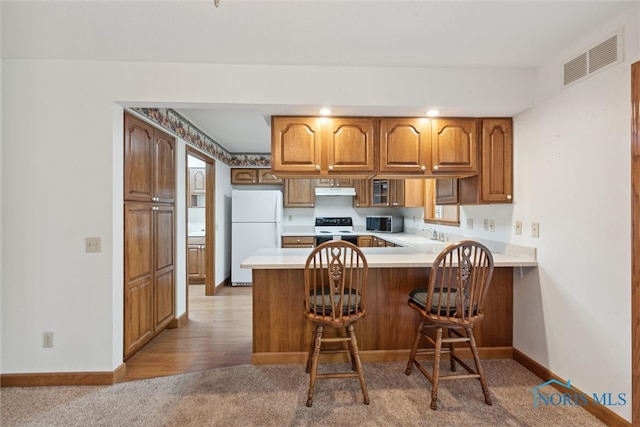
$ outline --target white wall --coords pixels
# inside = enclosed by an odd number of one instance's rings
[[[514,347],[583,391],[589,393],[626,393],[627,405],[609,407],[627,420],[631,419],[631,257],[630,249],[631,229],[631,140],[630,65],[640,59],[638,18],[639,7],[580,40],[539,69],[535,107],[514,118],[514,201],[513,205],[471,206],[461,208],[461,233],[467,236],[503,241],[538,248],[538,269],[523,269],[523,278],[516,271],[514,286]],[[565,89],[561,88],[562,64],[583,50],[604,40],[624,25],[625,61]],[[483,218],[496,218],[496,232],[482,231]],[[531,222],[540,222],[540,238],[531,237]],[[515,221],[523,221],[523,235],[515,235]],[[474,230],[466,229],[466,218],[474,218]],[[445,231],[456,228],[434,226]]]
[[[216,212],[215,229],[215,244],[216,248],[215,259],[215,285],[220,284],[231,275],[231,192],[230,167],[220,161],[216,160],[215,164],[216,172],[216,197],[215,208]]]
[[[460,101],[470,105],[508,102],[511,95],[516,99],[535,88],[528,70],[511,72],[400,69],[222,66],[208,65],[64,61],[6,60],[2,61],[2,278],[2,373],[112,371],[122,362],[122,129],[117,126],[117,104],[132,106],[147,103],[196,102],[324,104],[329,96],[333,105],[419,105],[430,91],[441,94],[458,86],[463,80],[476,89]],[[498,231],[489,236],[539,248],[540,267],[515,282],[515,347],[587,392],[630,391],[629,293],[630,235],[629,64],[638,58],[638,11],[627,14],[627,62],[571,88],[539,100],[535,108],[515,118],[515,203],[511,206],[463,208],[462,224],[467,214],[478,219],[470,235],[482,236],[477,227],[484,216],[495,218]],[[216,180],[225,190],[216,192],[216,215],[230,213],[229,169],[217,161]],[[512,219],[541,223],[541,238],[513,235]],[[85,236],[102,236],[103,253],[84,253]],[[217,251],[216,283],[225,278],[229,261],[224,251]],[[229,247],[229,224],[217,223],[216,246]],[[55,332],[55,348],[42,349],[42,331]],[[613,409],[630,420],[630,406]],[[387,83],[395,89],[382,92],[371,90]]]

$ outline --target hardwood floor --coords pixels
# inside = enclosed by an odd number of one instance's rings
[[[252,347],[252,287],[235,287],[225,286],[214,296],[208,297],[204,295],[204,285],[189,285],[189,319],[183,327],[165,330],[134,355],[126,361],[127,372],[123,381],[127,381],[192,372],[213,368],[231,366],[251,363]]]

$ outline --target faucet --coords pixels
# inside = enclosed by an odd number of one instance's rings
[[[434,240],[438,240],[438,235],[437,230],[434,229],[429,227],[426,227],[425,230],[430,232],[431,234],[431,239]]]

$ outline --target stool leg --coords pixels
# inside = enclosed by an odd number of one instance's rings
[[[436,331],[436,335],[433,366],[431,402],[430,408],[436,411],[437,405],[437,396],[439,380],[439,369],[441,352],[442,342],[442,327],[437,326]]]
[[[472,328],[468,328],[467,331],[469,339],[469,343],[471,348],[476,368],[485,398],[485,403],[488,405],[492,405],[492,402],[484,374],[481,364],[474,336],[472,330]]]
[[[314,341],[315,342],[313,354],[311,360],[310,377],[310,381],[308,395],[308,399],[306,403],[306,407],[311,407],[313,403],[313,399],[314,389],[316,379],[317,371],[318,357],[320,352],[322,336],[323,332],[323,327],[319,325],[315,327],[316,329]]]
[[[313,353],[315,346],[315,337],[317,333],[317,331],[318,325],[315,325],[313,331],[313,338],[310,342],[308,355],[306,367],[305,372],[308,373],[310,372]]]
[[[359,357],[359,353],[356,336],[355,335],[353,325],[349,325],[347,328],[350,338],[349,346],[352,359],[355,363],[356,369],[360,383],[363,395],[364,403],[368,405],[370,402],[365,382],[362,365]]]
[[[408,363],[405,372],[406,376],[410,374],[413,366],[419,343],[422,334],[422,330],[424,325],[424,320],[421,319],[418,326],[416,335],[414,339]]]
[[[450,367],[451,371],[456,371],[455,354],[455,347],[453,342],[449,342],[448,347],[449,345],[450,363]],[[453,338],[454,334],[452,330],[449,327],[447,330],[447,334],[448,338]]]

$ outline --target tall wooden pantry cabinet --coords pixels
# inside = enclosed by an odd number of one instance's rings
[[[175,279],[174,265],[175,257],[175,138],[125,112],[124,147],[124,358],[126,359],[167,326],[174,319]]]

